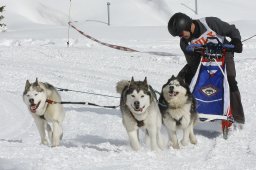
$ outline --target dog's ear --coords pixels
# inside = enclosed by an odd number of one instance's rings
[[[133,83],[134,85],[134,80],[133,75],[131,79],[129,82],[128,88],[128,90]]]
[[[178,78],[181,83],[182,81],[182,84],[186,84],[185,77],[181,76],[177,76],[177,80]]]
[[[25,89],[28,89],[31,85],[29,81],[30,80],[26,80]]]
[[[146,76],[143,82],[144,84],[148,85],[147,81],[147,77]]]
[[[172,75],[172,77],[167,80],[169,81],[165,82],[167,83],[162,86],[164,87],[170,83],[174,77],[174,75]]]
[[[38,79],[39,78],[36,78],[35,85],[38,86],[39,86]]]
[[[135,83],[134,82],[134,77],[132,76],[130,83],[131,84]]]
[[[185,78],[184,77],[182,78],[181,79],[184,84],[186,84]]]
[[[171,80],[175,79],[175,77],[176,76],[172,75],[171,78],[169,78],[166,84],[167,86],[169,84]]]

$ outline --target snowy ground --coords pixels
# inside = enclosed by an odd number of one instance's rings
[[[179,150],[168,148],[160,152],[152,152],[145,144],[140,151],[136,152],[131,150],[126,132],[122,124],[120,109],[108,109],[79,105],[64,105],[66,116],[64,123],[64,137],[60,147],[52,148],[40,144],[40,138],[32,118],[22,100],[22,95],[26,80],[34,81],[37,76],[39,81],[48,82],[57,87],[115,96],[119,96],[115,91],[116,82],[123,79],[130,79],[133,75],[136,80],[142,80],[146,75],[149,83],[159,92],[162,86],[172,74],[176,75],[185,64],[185,60],[178,46],[179,40],[170,36],[164,26],[154,27],[128,27],[114,26],[110,27],[90,25],[85,27],[78,25],[82,29],[91,35],[105,42],[122,45],[141,51],[151,51],[164,52],[175,55],[161,56],[144,53],[132,53],[120,51],[103,46],[83,37],[73,30],[71,32],[71,47],[66,47],[67,28],[60,26],[38,25],[32,23],[29,28],[13,26],[6,33],[0,33],[0,105],[1,109],[0,116],[0,170],[50,170],[115,169],[172,169],[176,170],[185,169],[203,170],[207,169],[230,170],[246,169],[251,170],[256,168],[256,132],[253,128],[256,122],[255,109],[255,88],[256,82],[254,74],[256,70],[256,38],[252,39],[244,43],[244,53],[236,55],[237,78],[242,97],[246,119],[246,123],[243,131],[233,131],[227,140],[223,139],[221,133],[208,131],[206,126],[197,127],[196,133],[198,140],[198,144],[184,147]],[[72,92],[61,92],[63,101],[87,101],[102,105],[119,105],[119,99]],[[240,21],[234,20],[240,27],[244,39],[256,32],[245,24],[256,25],[256,22]],[[162,131],[167,141],[167,134],[163,127]]]

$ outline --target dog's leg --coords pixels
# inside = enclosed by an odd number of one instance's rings
[[[197,144],[197,140],[195,135],[194,132],[193,125],[190,126],[190,131],[189,135],[190,141],[192,144]]]
[[[157,142],[157,131],[156,127],[154,127],[149,129],[148,130],[149,135],[150,139],[151,149],[153,151],[158,151],[159,150]]]
[[[145,142],[148,147],[150,144],[150,139],[148,130],[146,128],[145,133]]]
[[[130,144],[133,150],[135,150],[135,151],[139,150],[140,147],[138,135],[138,130],[132,130],[134,131],[129,131],[128,134],[130,142]]]
[[[160,149],[163,150],[164,148],[164,143],[162,135],[160,131],[160,129],[158,129],[157,136],[157,142]]]
[[[45,121],[45,126],[48,136],[50,142],[52,143],[52,139],[53,133],[51,126],[46,122]]]
[[[169,138],[169,142],[171,142],[171,146],[175,149],[180,149],[177,137],[176,130],[177,126],[176,128],[176,122],[175,122],[170,119],[163,119],[164,125],[166,126]]]
[[[181,140],[181,144],[184,146],[188,145],[189,141],[189,139],[190,129],[191,129],[189,125],[188,127],[183,129],[183,139]]]
[[[34,119],[40,135],[41,139],[41,143],[45,145],[48,145],[48,142],[46,137],[45,128],[45,120],[40,118],[41,117],[35,116],[34,115]]]
[[[175,149],[180,149],[177,136],[176,131],[173,131],[169,129],[168,131],[170,139],[172,143],[172,147]]]
[[[60,140],[62,133],[62,128],[59,123],[60,122],[54,121],[53,124],[53,132],[52,143],[52,147],[59,146],[60,144]]]

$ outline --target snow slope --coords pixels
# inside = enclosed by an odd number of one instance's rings
[[[85,38],[74,30],[70,30],[70,37],[71,47],[66,48],[67,34],[66,24],[68,13],[69,1],[31,0],[16,1],[12,0],[4,0],[3,4],[7,4],[6,13],[6,20],[8,24],[8,31],[0,34],[0,104],[1,108],[0,117],[0,170],[44,170],[125,169],[172,169],[176,170],[185,169],[203,170],[208,169],[228,170],[255,169],[256,151],[256,132],[253,127],[256,120],[255,111],[256,107],[254,89],[256,82],[254,74],[256,70],[256,38],[244,42],[244,53],[236,55],[237,78],[245,110],[246,124],[242,131],[233,131],[228,140],[224,140],[220,132],[210,131],[208,126],[198,126],[196,130],[198,145],[190,145],[179,150],[168,148],[160,152],[151,152],[149,148],[143,144],[142,149],[137,152],[132,151],[129,144],[127,135],[123,126],[119,109],[108,109],[78,105],[65,105],[64,137],[60,147],[52,148],[40,145],[40,138],[32,118],[22,100],[22,95],[26,80],[34,81],[37,76],[40,81],[51,83],[57,87],[115,96],[119,96],[115,91],[116,82],[123,79],[130,79],[133,75],[137,81],[147,76],[149,82],[158,92],[172,74],[176,75],[185,64],[185,60],[179,48],[179,40],[170,36],[166,29],[166,23],[170,14],[177,11],[182,11],[192,15],[190,11],[179,3],[183,2],[193,6],[190,1],[165,0],[160,1],[138,0],[121,1],[114,0],[110,1],[113,15],[113,25],[109,27],[103,24],[89,22],[80,22],[87,19],[104,20],[105,16],[106,0],[102,6],[102,1],[72,0],[72,20],[80,20],[76,25],[90,35],[105,42],[126,46],[141,51],[152,51],[174,55],[161,56],[147,53],[132,53],[120,51],[103,46]],[[220,17],[236,24],[240,28],[243,39],[255,34],[254,29],[256,25],[254,7],[256,2],[245,3],[241,0],[234,1],[228,0],[220,0],[212,1],[199,1],[199,17],[212,15]],[[119,105],[119,99],[117,98],[70,92],[61,92],[63,101],[88,101],[102,105]],[[218,15],[213,11],[208,11],[209,3],[217,9]],[[167,141],[167,133],[163,127],[162,131]],[[214,130],[218,129],[219,124],[213,124]],[[238,12],[241,8],[246,9],[243,14]],[[97,11],[95,6],[103,10]],[[231,7],[225,9],[226,4]]]

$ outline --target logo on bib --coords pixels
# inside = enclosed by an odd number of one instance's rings
[[[216,94],[218,90],[214,87],[212,86],[205,86],[207,87],[202,87],[201,90],[201,92],[207,96],[212,96]]]

